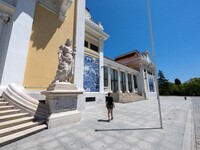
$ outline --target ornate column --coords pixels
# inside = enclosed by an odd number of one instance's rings
[[[131,76],[132,86],[132,93],[136,92],[135,91],[134,82],[134,74],[132,72]]]
[[[121,75],[119,67],[117,70],[118,72],[118,92],[121,93],[122,93],[121,88]]]
[[[126,70],[125,74],[126,86],[126,92],[129,93],[130,93],[128,83],[128,74]]]
[[[100,51],[99,58],[99,65],[100,69],[99,67],[99,73],[100,75],[99,80],[100,92],[104,92],[104,81],[103,72],[104,60],[103,62],[104,59],[103,54],[104,42],[104,38],[103,37],[99,37],[99,53]]]
[[[111,87],[111,69],[109,65],[108,68],[108,88],[110,92],[112,92]]]
[[[138,87],[138,92],[141,93],[145,98],[145,81],[144,68],[143,64],[141,64],[140,67],[140,71],[138,77],[138,82],[139,80]]]
[[[146,91],[149,92],[149,82],[148,77],[149,79],[148,74],[147,68],[145,74],[146,86]]]

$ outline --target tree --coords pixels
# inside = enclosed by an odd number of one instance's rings
[[[160,69],[158,72],[158,80],[159,94],[162,95],[169,95],[170,93],[169,92],[169,88],[170,86],[168,81],[165,77],[162,71]]]
[[[178,85],[174,83],[169,83],[169,94],[172,95],[180,96],[184,95],[184,88],[182,84]]]
[[[177,78],[175,80],[175,84],[178,85],[182,84],[180,80]]]
[[[192,96],[200,96],[200,78],[193,78],[191,79],[185,83],[184,84],[184,91],[185,95]]]

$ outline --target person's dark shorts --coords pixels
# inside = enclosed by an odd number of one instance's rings
[[[113,105],[107,105],[106,107],[109,109],[113,109]]]

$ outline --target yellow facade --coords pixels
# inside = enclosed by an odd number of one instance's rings
[[[65,43],[66,39],[72,40],[72,46],[73,44],[75,30],[76,8],[76,3],[75,1],[67,12],[66,17],[64,22],[60,21],[58,16],[50,11],[39,4],[36,6],[31,36],[26,66],[24,78],[23,86],[27,88],[27,89],[42,90],[46,89],[51,82],[54,78],[57,69],[58,63],[58,58],[57,54],[59,49],[59,46]]]

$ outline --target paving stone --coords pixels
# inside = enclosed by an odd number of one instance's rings
[[[191,101],[189,98],[186,102],[183,97],[161,97],[161,105],[163,124],[163,129],[160,129],[160,123],[157,99],[153,98],[148,100],[129,103],[124,104],[116,103],[116,107],[114,110],[114,120],[107,122],[107,111],[104,102],[100,103],[87,103],[85,110],[81,111],[81,122],[52,129],[49,129],[31,136],[26,139],[26,138],[14,143],[8,145],[1,148],[3,150],[11,149],[20,150],[26,149],[41,150],[58,150],[91,150],[95,149],[100,150],[122,150],[120,149],[129,150],[181,150],[186,124],[190,120],[187,118],[190,107]],[[199,120],[198,116],[196,120]]]

